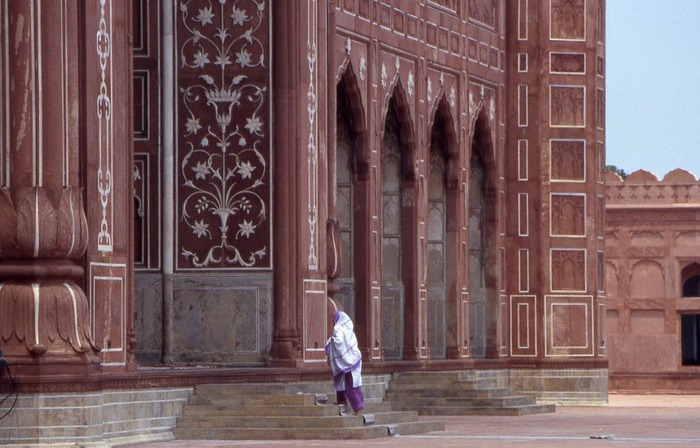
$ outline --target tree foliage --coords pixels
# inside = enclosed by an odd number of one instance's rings
[[[613,172],[617,174],[624,180],[629,174],[622,169],[614,165],[606,165],[606,171]]]

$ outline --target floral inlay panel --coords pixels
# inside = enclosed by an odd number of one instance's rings
[[[178,57],[177,85],[178,89],[177,138],[177,235],[178,269],[202,268],[269,268],[271,239],[270,206],[271,201],[269,79],[269,6],[265,0],[191,0],[178,3],[177,45]]]

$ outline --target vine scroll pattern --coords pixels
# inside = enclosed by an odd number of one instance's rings
[[[271,267],[270,249],[271,233],[269,209],[271,191],[269,166],[270,154],[269,70],[265,55],[269,48],[269,13],[265,0],[191,0],[179,2],[178,47],[179,57],[178,80],[179,93],[178,132],[178,267],[184,269],[210,268],[215,269],[265,268]]]

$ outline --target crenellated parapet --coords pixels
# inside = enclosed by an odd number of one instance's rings
[[[608,206],[617,205],[628,207],[639,204],[674,205],[700,203],[700,182],[695,175],[685,170],[678,168],[667,173],[661,180],[652,172],[641,169],[632,173],[624,179],[613,172],[608,172],[605,177],[606,189],[606,201]]]

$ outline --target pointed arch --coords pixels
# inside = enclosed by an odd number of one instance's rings
[[[432,132],[438,131],[441,134],[437,137],[443,141],[442,147],[444,148],[447,165],[447,181],[448,187],[453,188],[457,187],[459,183],[459,172],[460,168],[459,157],[459,143],[457,134],[455,130],[457,122],[454,118],[448,101],[443,91],[438,99],[431,115],[428,129],[431,130],[431,141],[433,137]]]
[[[353,166],[355,175],[362,180],[367,180],[369,175],[370,155],[366,122],[366,116],[363,104],[361,91],[352,64],[352,62],[348,61],[345,68],[340,77],[336,86],[337,110],[344,108],[348,113],[350,120],[351,129],[353,136],[355,150],[353,156]]]
[[[417,176],[415,165],[417,158],[416,144],[414,138],[414,126],[411,117],[410,109],[406,93],[400,80],[398,78],[386,99],[381,122],[385,124],[390,107],[395,107],[396,117],[399,125],[400,135],[400,145],[402,149],[402,177],[405,179],[412,179]],[[383,138],[387,126],[383,125],[381,138]]]

